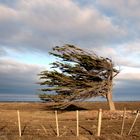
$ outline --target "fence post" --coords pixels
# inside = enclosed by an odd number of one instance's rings
[[[134,126],[139,115],[139,111],[138,111],[133,123],[129,131],[128,135],[130,135],[131,132]]]
[[[126,108],[124,108],[123,115],[123,117],[121,129],[121,137],[123,135],[124,127],[125,120],[126,112]]]
[[[55,111],[56,123],[57,136],[59,137],[59,131],[58,118],[57,111]]]
[[[100,136],[101,130],[102,117],[102,109],[99,109],[98,116],[98,123],[97,132],[97,136]]]
[[[19,133],[19,137],[21,137],[21,128],[20,115],[19,110],[17,110],[18,122]]]
[[[77,123],[77,136],[79,136],[79,113],[77,109],[76,113]]]
[[[45,134],[47,134],[46,127],[45,129],[44,125],[41,125],[42,129],[44,130]]]

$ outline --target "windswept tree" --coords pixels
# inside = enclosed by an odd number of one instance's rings
[[[42,71],[39,75],[41,80],[40,85],[44,85],[45,87],[40,90],[44,91],[49,93],[39,95],[41,99],[46,100],[44,99],[51,100],[57,102],[61,101],[68,102],[66,101],[83,100],[88,99],[94,97],[101,96],[106,98],[109,104],[110,110],[115,110],[115,108],[114,104],[112,100],[112,95],[113,79],[119,72],[115,67],[114,69],[114,65],[111,59],[107,58],[100,57],[93,53],[90,53],[83,50],[72,45],[67,44],[61,47],[57,46],[53,48],[53,51],[49,53],[56,57],[58,61],[52,63],[52,70],[51,71],[45,70],[47,71]],[[55,90],[55,93],[50,92]]]

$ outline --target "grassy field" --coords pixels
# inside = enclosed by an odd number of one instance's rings
[[[136,115],[136,110],[140,108],[140,102],[117,102],[115,103],[117,111],[113,112],[109,112],[107,103],[103,102],[78,102],[71,105],[64,109],[58,110],[58,116],[60,133],[60,137],[56,137],[56,127],[54,111],[55,110],[54,106],[59,105],[52,103],[0,103],[0,140],[19,140],[18,131],[17,113],[16,109],[20,111],[21,121],[21,129],[22,135],[21,140],[140,140],[140,117],[138,118],[130,136],[127,135],[131,126]],[[103,109],[103,115],[102,122],[101,137],[96,137],[97,129],[97,121],[98,111],[99,107]],[[126,118],[125,122],[124,135],[120,136],[122,120],[123,109],[125,106],[127,109]],[[79,128],[80,136],[76,138],[76,112],[77,108],[79,111]]]

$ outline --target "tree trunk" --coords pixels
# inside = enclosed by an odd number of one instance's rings
[[[106,95],[109,106],[110,110],[113,111],[115,110],[115,106],[113,100],[112,99],[112,95],[113,81],[113,70],[111,70],[109,74],[108,81],[108,91],[107,95]],[[113,66],[110,67],[113,68]],[[111,63],[111,65],[112,65],[112,64]]]
[[[115,106],[113,101],[112,98],[112,92],[108,92],[107,96],[107,100],[109,105],[110,110],[113,111],[115,110]]]

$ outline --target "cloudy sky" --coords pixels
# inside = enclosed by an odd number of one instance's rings
[[[40,78],[36,76],[41,70],[49,69],[49,65],[54,59],[53,57],[48,55],[48,53],[55,45],[72,44],[77,46],[94,52],[101,56],[108,57],[112,59],[115,65],[119,67],[121,71],[114,83],[114,100],[140,100],[140,7],[140,0],[118,0],[116,1],[108,0],[46,0],[0,0],[0,100],[13,100],[16,98],[21,101],[25,95],[29,99],[38,100],[34,95],[39,93],[38,88],[40,87],[36,83]]]

